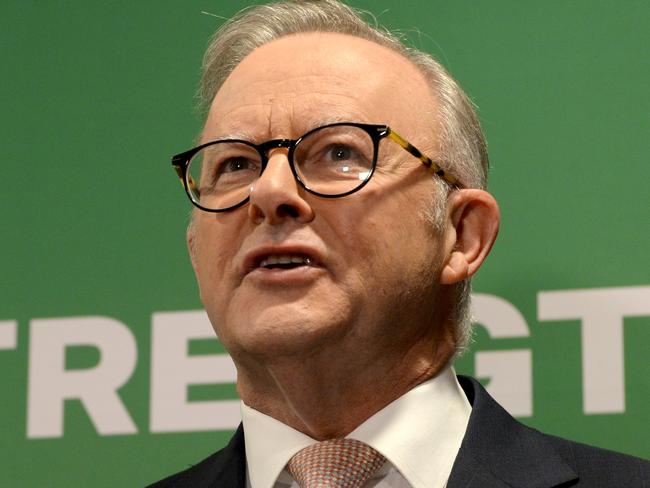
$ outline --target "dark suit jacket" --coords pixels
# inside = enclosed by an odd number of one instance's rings
[[[466,433],[448,481],[448,488],[562,488],[579,486],[585,488],[650,488],[650,462],[543,434],[516,421],[501,406],[497,404],[477,381],[468,377],[459,376],[459,380],[473,408]],[[226,447],[191,468],[152,485],[151,488],[197,488],[210,487],[245,488],[246,465],[243,430],[241,424],[230,442]]]

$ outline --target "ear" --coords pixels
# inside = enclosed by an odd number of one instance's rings
[[[448,206],[445,247],[447,251],[447,257],[441,272],[440,283],[446,285],[457,283],[473,275],[479,268],[489,253],[498,233],[500,217],[498,205],[495,199],[486,191],[475,189],[463,189],[452,192],[449,197]]]

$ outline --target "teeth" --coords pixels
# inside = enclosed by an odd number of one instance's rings
[[[279,264],[300,264],[311,265],[311,259],[307,257],[299,255],[271,255],[263,259],[260,263],[259,267],[266,267]]]

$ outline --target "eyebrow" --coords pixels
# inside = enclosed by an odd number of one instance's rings
[[[376,124],[377,122],[368,119],[359,115],[342,114],[337,114],[331,115],[324,117],[320,116],[308,117],[304,120],[305,123],[300,126],[301,132],[301,136],[312,130],[320,127],[332,124],[349,122],[354,123]]]
[[[331,124],[346,122],[353,122],[370,123],[353,116],[337,114],[325,117],[308,117],[301,122],[300,126],[300,134],[296,135],[299,137],[316,128]],[[239,129],[235,131],[218,135],[218,137],[211,137],[203,143],[219,140],[235,139],[240,140],[244,140],[252,142],[264,142],[251,131],[244,129]],[[195,140],[195,146],[201,145],[202,136],[200,133]]]
[[[324,118],[320,117],[310,119],[310,123],[308,125],[309,128],[306,130],[310,130],[326,125],[343,122],[365,122],[356,117],[352,117],[348,115],[334,115]]]
[[[256,137],[253,136],[253,133],[244,129],[233,132],[220,134],[216,137],[211,137],[202,142],[203,136],[202,134],[197,135],[195,139],[195,147],[201,144],[219,140],[228,140],[233,139],[251,141],[251,142],[256,140]]]

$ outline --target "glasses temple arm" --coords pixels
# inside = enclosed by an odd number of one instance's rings
[[[405,139],[391,129],[389,127],[387,136],[405,150],[418,159],[428,168],[434,173],[452,185],[460,187],[461,186],[457,178],[443,170],[440,166],[431,159],[425,155],[419,150]]]

